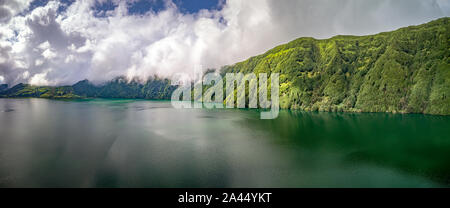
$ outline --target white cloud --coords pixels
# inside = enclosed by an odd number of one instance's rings
[[[34,76],[30,78],[29,84],[39,86],[46,86],[50,84],[50,83],[47,79],[47,75],[49,71],[46,71],[41,73],[33,75]]]
[[[4,22],[8,22],[11,18],[12,17],[18,14],[23,11],[28,7],[31,2],[31,0],[0,0],[0,23]]]
[[[35,62],[35,66],[41,66],[44,62],[44,60],[40,59],[36,59]]]
[[[65,60],[65,61],[63,62],[68,63],[75,61],[75,59],[76,59],[74,55],[68,55]]]
[[[50,43],[47,41],[46,41],[42,43],[37,46],[38,49],[42,50],[46,50],[51,48]]]
[[[31,74],[27,71],[23,72],[22,75],[23,79],[28,79],[30,75]]]
[[[263,52],[279,44],[304,36],[312,36],[318,38],[326,38],[339,34],[365,35],[395,29],[399,27],[423,23],[450,14],[450,6],[446,0],[338,0],[334,1],[316,0],[261,0],[257,2],[241,0],[229,0],[223,3],[222,9],[215,11],[203,10],[195,14],[181,14],[174,4],[167,0],[168,9],[157,13],[149,12],[143,15],[128,15],[125,1],[119,1],[119,6],[114,10],[107,12],[104,17],[97,17],[92,8],[96,0],[79,0],[70,5],[65,12],[57,12],[62,3],[53,1],[24,15],[18,13],[25,11],[30,3],[11,0],[21,5],[8,19],[7,24],[0,24],[0,74],[7,83],[14,84],[20,82],[49,85],[56,84],[71,84],[86,78],[95,81],[108,80],[120,75],[131,77],[137,76],[144,79],[153,74],[165,76],[178,72],[192,71],[195,65],[202,65],[206,68],[215,68],[240,61]]]
[[[57,56],[56,52],[49,48],[50,49],[46,49],[43,53],[42,51],[42,56],[45,58],[49,60],[55,58]]]

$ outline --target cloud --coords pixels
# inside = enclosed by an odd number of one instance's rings
[[[32,0],[0,0],[0,23],[3,23],[7,22],[14,16],[25,10],[30,5],[31,1]]]
[[[40,86],[44,86],[49,85],[50,82],[48,81],[46,75],[47,77],[48,72],[52,70],[48,70],[48,71],[37,74],[36,74],[30,78],[29,84],[34,85]]]
[[[151,10],[141,15],[128,13],[128,3],[135,0],[121,1],[115,0],[116,7],[106,12],[96,10],[95,5],[105,1],[87,0],[79,0],[67,6],[57,1],[51,1],[28,12],[29,1],[0,0],[0,21],[4,22],[0,27],[0,75],[6,83],[13,84],[24,82],[38,85],[52,85],[71,84],[86,78],[93,81],[100,82],[122,75],[144,79],[154,74],[165,76],[178,72],[191,72],[195,66],[201,65],[205,68],[215,68],[240,61],[263,52],[275,46],[303,36],[326,38],[339,34],[366,35],[415,24],[420,24],[441,17],[450,15],[450,7],[447,0],[337,0],[333,1],[317,0],[261,0],[257,2],[241,0],[221,1],[220,10],[202,10],[194,14],[183,14],[172,1],[166,0],[166,9],[156,12]],[[8,12],[1,12],[6,8]]]

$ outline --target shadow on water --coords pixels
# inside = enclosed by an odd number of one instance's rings
[[[390,114],[380,113],[328,113],[289,111],[281,111],[279,117],[273,120],[261,120],[259,110],[237,109],[172,109],[170,102],[136,100],[100,99],[73,101],[60,101],[41,99],[0,99],[0,187],[434,187],[449,186],[450,170],[450,144],[449,131],[450,117],[440,116]]]
[[[351,166],[362,164],[371,164],[391,168],[408,173],[428,178],[442,184],[450,185],[450,116],[436,116],[416,114],[363,113],[336,113],[291,111],[283,110],[276,120],[260,120],[256,118],[250,118],[240,122],[240,124],[270,132],[274,138],[274,142],[281,145],[294,145],[306,150],[318,152],[323,151],[334,152],[343,156],[342,165]]]

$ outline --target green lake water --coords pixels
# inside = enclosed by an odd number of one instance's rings
[[[110,100],[98,99],[78,101],[62,101],[42,99],[0,99],[0,187],[446,187],[450,186],[450,117],[409,114],[363,113],[331,113],[288,111],[282,111],[276,120],[260,120],[258,110],[223,109],[216,110],[200,109],[173,109],[170,102],[138,100]]]

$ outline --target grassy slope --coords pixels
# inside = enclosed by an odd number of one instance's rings
[[[277,47],[263,54],[231,66],[224,67],[222,72],[265,73],[280,73],[280,104],[282,108],[329,111],[388,112],[438,114],[450,115],[450,51],[449,42],[450,38],[449,23],[450,18],[443,18],[420,26],[412,26],[394,31],[368,36],[338,36],[324,40],[318,40],[311,38],[301,38]]]

